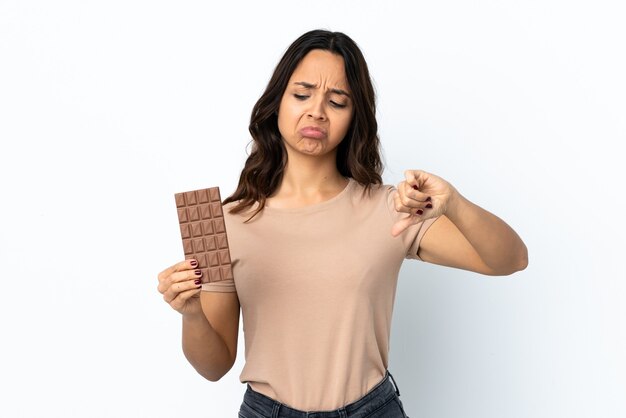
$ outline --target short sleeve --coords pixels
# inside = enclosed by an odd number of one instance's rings
[[[207,283],[203,283],[202,286],[201,291],[218,292],[236,292],[235,282],[232,278],[228,280],[224,280],[216,282]]]
[[[417,231],[409,249],[407,252],[406,258],[410,259],[414,259],[418,260],[423,261],[418,255],[419,247],[421,241],[423,237],[429,228],[439,217],[431,218],[422,221],[413,227],[418,227]]]
[[[423,261],[417,254],[418,254],[420,242],[430,227],[439,217],[435,217],[426,219],[423,221],[409,227],[401,233],[402,234],[395,239],[401,239],[405,250],[405,258]],[[387,207],[392,218],[392,226],[396,222],[408,216],[408,213],[399,212],[395,210],[394,199],[394,195],[397,191],[396,187],[392,186],[388,186],[387,195]]]

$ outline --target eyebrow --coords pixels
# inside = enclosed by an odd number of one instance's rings
[[[300,82],[295,82],[292,84],[300,85],[304,87],[309,89],[318,87],[317,86],[317,85],[303,81],[298,81]],[[339,95],[343,95],[348,97],[349,98],[351,97],[349,93],[344,90],[336,88],[332,88],[334,89],[330,89],[331,92]]]

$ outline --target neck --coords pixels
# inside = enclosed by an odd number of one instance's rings
[[[340,191],[347,185],[348,181],[338,170],[336,166],[336,156],[331,154],[326,158],[322,160],[318,158],[307,158],[307,156],[295,155],[289,155],[288,162],[285,169],[281,183],[273,196],[281,196],[288,195],[293,197],[314,198],[318,196]]]

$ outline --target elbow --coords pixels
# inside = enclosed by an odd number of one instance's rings
[[[225,376],[231,368],[232,367],[228,367],[228,368],[222,370],[216,371],[208,371],[196,369],[197,372],[203,377],[207,380],[211,381],[212,382],[217,382]]]
[[[209,375],[200,373],[204,378],[212,382],[217,382],[225,375]]]
[[[517,267],[516,271],[521,271],[526,269],[528,265],[528,252],[527,248],[523,243],[522,245],[522,251],[520,251],[520,255],[518,256],[518,260]]]
[[[522,271],[526,269],[528,265],[528,254],[525,247],[524,251],[512,262],[507,266],[496,272],[494,275],[501,276],[509,276],[517,272]]]
[[[187,358],[189,362],[198,374],[207,380],[213,382],[217,382],[227,374],[230,370],[234,364],[234,361],[230,360],[227,362],[221,364],[214,362],[201,361],[190,356],[185,353]]]
[[[521,271],[526,269],[528,265],[528,255],[526,254],[524,258],[521,261],[518,267],[518,270],[516,271]]]
[[[515,273],[523,270],[526,269],[528,263],[526,262],[520,264],[513,268],[507,269],[509,270],[504,270],[499,274],[497,275],[502,276],[509,276]]]

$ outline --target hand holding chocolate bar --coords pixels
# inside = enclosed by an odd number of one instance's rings
[[[159,283],[157,288],[163,295],[163,299],[174,309],[180,313],[185,315],[190,314],[197,314],[202,315],[199,294],[201,286],[201,271],[197,269],[198,264],[196,260],[184,260],[169,267],[159,273],[158,278]]]

